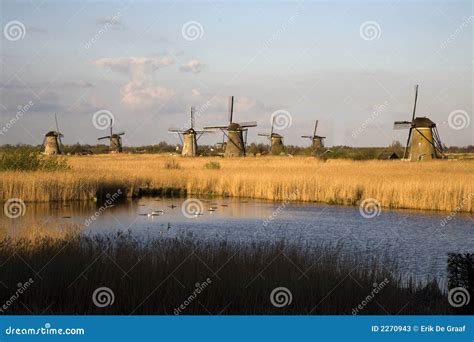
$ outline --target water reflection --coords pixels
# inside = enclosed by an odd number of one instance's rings
[[[181,207],[185,199],[165,199],[144,198],[115,204],[106,210],[95,202],[47,203],[27,204],[26,214],[17,220],[4,217],[0,220],[0,234],[14,236],[20,235],[35,225],[40,227],[77,226],[85,233],[107,233],[121,231],[129,231],[143,238],[172,237],[185,235],[200,239],[220,239],[249,242],[257,240],[262,241],[285,240],[290,242],[317,245],[321,243],[338,244],[370,254],[378,255],[382,253],[391,255],[405,274],[422,280],[431,275],[445,278],[446,272],[446,254],[450,252],[473,251],[474,242],[473,227],[473,215],[465,215],[459,214],[443,228],[441,221],[448,214],[434,212],[382,210],[380,215],[371,219],[364,218],[360,214],[358,208],[312,204],[293,203],[284,205],[275,202],[254,200],[224,199],[202,199],[202,212],[198,215],[191,217],[184,216]]]

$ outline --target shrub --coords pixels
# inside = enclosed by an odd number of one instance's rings
[[[221,167],[219,162],[209,162],[204,165],[205,170],[206,169],[220,169]]]
[[[69,167],[66,159],[56,156],[43,156],[37,153],[26,150],[19,150],[17,151],[10,151],[2,153],[0,160],[0,171],[56,171],[69,169]]]

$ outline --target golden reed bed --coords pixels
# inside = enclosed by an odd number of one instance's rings
[[[314,201],[328,203],[353,205],[366,198],[375,198],[383,207],[473,212],[474,190],[474,161],[439,161],[416,163],[397,161],[366,161],[332,160],[324,162],[311,157],[248,157],[243,159],[187,158],[159,155],[95,155],[91,156],[67,156],[72,170],[56,172],[1,172],[1,199],[18,198],[28,201],[84,200],[92,199],[100,187],[126,186],[130,194],[140,187],[160,188],[169,187],[186,189],[189,194],[208,194],[278,200]],[[221,169],[206,169],[205,164],[212,161],[220,163]],[[180,169],[170,169],[165,166],[173,159],[179,163]]]

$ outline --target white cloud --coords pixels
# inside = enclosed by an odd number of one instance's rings
[[[130,78],[129,82],[121,88],[122,103],[137,109],[145,109],[159,102],[165,102],[172,98],[175,94],[174,90],[155,84],[154,79],[154,72],[159,69],[173,64],[173,61],[168,57],[155,58],[135,57],[126,57],[122,58],[104,58],[94,61],[93,64],[100,66],[108,67],[113,71],[127,74]]]
[[[181,66],[180,69],[182,72],[186,72],[199,73],[204,69],[206,65],[200,61],[196,59],[192,60],[185,65]]]

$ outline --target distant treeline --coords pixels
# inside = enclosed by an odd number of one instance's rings
[[[345,159],[364,160],[377,159],[383,153],[392,152],[396,153],[399,157],[403,157],[404,148],[400,142],[396,141],[389,146],[385,147],[363,147],[333,146],[327,147],[315,152],[311,146],[305,147],[290,145],[285,145],[286,154],[297,155],[305,155],[307,156],[317,154],[321,155],[328,159]],[[157,144],[134,147],[123,146],[123,152],[135,154],[146,153],[179,153],[182,145],[172,144],[162,141]],[[62,149],[63,153],[75,155],[80,154],[102,154],[109,153],[109,146],[104,144],[94,145],[76,143],[72,145],[64,145]],[[247,154],[252,155],[264,155],[269,153],[269,145],[260,143],[252,143],[247,146]],[[221,146],[211,145],[199,145],[199,154],[205,156],[216,156],[223,152]],[[0,146],[0,151],[24,150],[37,151],[41,151],[41,146],[37,146],[20,144],[14,145],[7,144]],[[474,153],[474,145],[470,145],[465,147],[446,147],[445,153]]]

